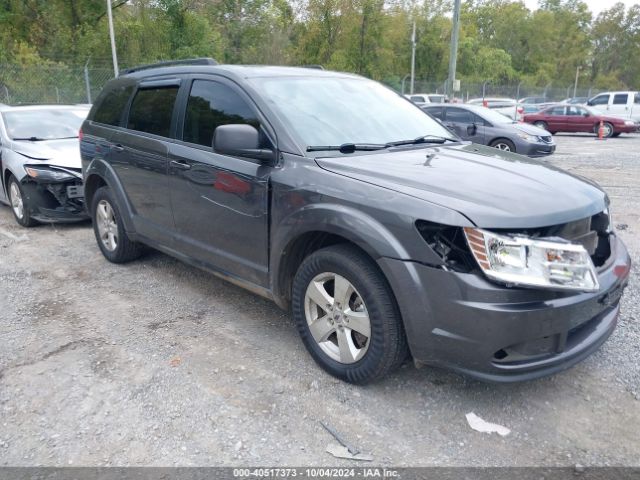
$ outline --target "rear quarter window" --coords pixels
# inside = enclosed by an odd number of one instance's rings
[[[95,112],[92,119],[95,122],[115,126],[119,126],[121,121],[122,116],[134,88],[131,84],[131,86],[118,87],[109,91],[100,99],[96,103]]]
[[[178,86],[171,86],[169,87],[163,87],[139,89],[134,98],[130,110],[127,125],[128,129],[149,133],[169,138],[172,116],[178,92]]]

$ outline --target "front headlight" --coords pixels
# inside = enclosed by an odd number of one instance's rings
[[[43,166],[34,166],[26,165],[24,168],[28,176],[37,181],[48,183],[61,182],[72,180],[76,178],[71,174],[64,171],[54,169]]]
[[[527,134],[523,132],[520,132],[516,134],[524,140],[528,142],[534,143],[538,142],[538,137],[536,136]]]
[[[624,121],[625,125],[630,126],[634,126],[635,124],[635,122],[633,121],[627,120],[629,121]]]
[[[464,231],[469,246],[475,259],[487,277],[498,282],[514,285],[567,290],[597,291],[599,287],[597,276],[594,265],[586,249],[581,245],[549,240],[540,240],[522,236],[499,235],[485,230],[465,227]]]

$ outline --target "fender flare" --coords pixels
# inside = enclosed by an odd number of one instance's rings
[[[85,187],[90,182],[92,177],[99,177],[110,189],[115,198],[119,210],[128,235],[135,235],[135,229],[133,221],[134,212],[126,194],[122,184],[112,166],[99,156],[91,161],[84,173],[84,179]],[[91,215],[89,199],[85,199],[87,208]]]

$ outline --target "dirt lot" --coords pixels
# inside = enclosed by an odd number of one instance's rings
[[[486,385],[444,371],[407,365],[386,381],[368,387],[354,387],[332,379],[314,365],[298,338],[290,318],[269,302],[161,254],[153,253],[134,263],[122,267],[106,263],[97,248],[90,225],[44,226],[26,231],[15,224],[8,208],[0,205],[0,465],[291,465],[350,465],[324,452],[331,438],[318,422],[326,421],[364,451],[373,454],[375,464],[401,466],[444,465],[640,465],[640,281],[637,269],[632,276],[617,331],[600,351],[575,368],[550,378],[516,385]],[[640,134],[599,142],[590,137],[558,135],[558,152],[549,162],[600,182],[609,192],[618,233],[627,242],[636,265],[640,264]],[[506,438],[471,431],[464,417],[468,411],[513,430]]]

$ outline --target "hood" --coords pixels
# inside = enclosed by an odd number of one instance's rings
[[[75,138],[73,139],[47,140],[34,142],[30,141],[12,141],[11,148],[13,151],[30,158],[25,159],[25,163],[29,163],[29,160],[38,160],[44,163],[69,168],[81,168],[81,160],[79,146],[79,140]]]
[[[514,128],[520,131],[530,135],[541,136],[552,136],[548,131],[530,124],[524,123],[518,123],[513,125]]]
[[[316,159],[317,163],[326,170],[408,195],[455,210],[469,218],[476,225],[483,228],[533,228],[560,224],[591,216],[605,209],[607,200],[605,193],[594,184],[538,161],[522,156],[475,144],[458,146],[425,148],[359,155]]]

